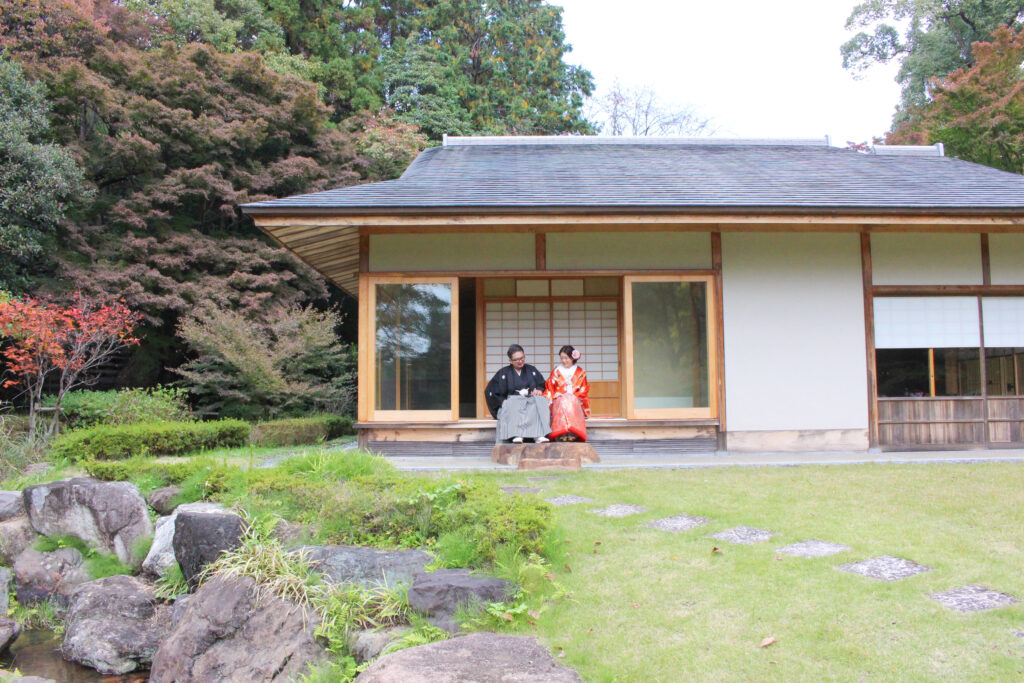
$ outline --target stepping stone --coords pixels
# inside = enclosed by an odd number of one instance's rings
[[[884,555],[858,562],[839,566],[840,570],[883,581],[891,582],[903,579],[921,573],[929,571],[933,568],[908,560],[888,555]]]
[[[593,499],[574,495],[564,495],[549,499],[545,499],[553,506],[564,506],[576,504],[593,502]]]
[[[519,495],[536,494],[546,489],[542,487],[512,486],[501,486],[500,488],[505,494],[512,495]]]
[[[968,612],[988,610],[1008,606],[1020,601],[1013,596],[980,586],[965,586],[947,591],[930,595],[929,597],[939,602],[948,608],[964,613]],[[1024,632],[1017,634],[1024,637]]]
[[[629,504],[613,504],[604,508],[592,510],[590,512],[597,515],[606,517],[621,518],[645,512],[648,508]]]
[[[534,484],[542,484],[550,482],[556,480],[565,478],[569,475],[544,475],[546,476],[531,477],[527,477],[527,481]]]
[[[647,525],[656,529],[673,532],[680,532],[692,529],[706,524],[711,520],[708,518],[682,514],[671,517],[656,520],[651,522]]]
[[[777,533],[769,530],[762,529],[744,526],[740,526],[708,536],[711,538],[729,543],[740,544],[754,544],[767,541]]]
[[[813,539],[804,541],[777,548],[777,552],[797,557],[816,558],[827,556],[850,550],[850,547],[841,544],[829,542],[817,539]]]

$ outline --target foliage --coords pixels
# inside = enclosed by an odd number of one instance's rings
[[[226,419],[206,422],[162,422],[121,425],[103,425],[71,431],[60,436],[52,442],[50,452],[52,457],[73,460],[114,460],[140,455],[184,455],[214,448],[240,446],[247,442],[251,428],[249,424],[239,420]]]
[[[102,553],[88,546],[83,540],[71,535],[62,535],[60,536],[41,536],[36,540],[35,549],[41,552],[50,552],[65,548],[72,548],[78,550],[85,560],[85,566],[91,580],[117,575],[134,575],[134,570],[120,562],[116,555]]]
[[[8,618],[20,624],[27,630],[41,630],[50,631],[58,636],[63,634],[65,627],[63,611],[52,597],[32,605],[23,605],[12,595],[10,599]]]
[[[130,481],[136,484],[143,494],[161,487],[181,483],[196,472],[208,469],[212,464],[208,458],[196,457],[174,462],[159,462],[145,456],[134,456],[126,459],[102,461],[98,460],[87,460],[81,465],[90,476],[103,481]]]
[[[1024,33],[1003,27],[994,31],[991,42],[974,43],[974,66],[959,69],[942,80],[933,82],[934,96],[931,102],[913,111],[911,117],[895,129],[887,138],[889,144],[930,144],[942,141],[948,153],[959,158],[1017,173],[1024,173],[1024,81],[1021,77],[1021,64],[1024,59]]]
[[[154,586],[156,595],[159,599],[170,601],[181,595],[185,594],[189,592],[189,585],[182,572],[180,566],[177,562],[174,562],[165,569],[159,578],[155,581]]]
[[[873,64],[898,60],[900,64],[897,80],[902,88],[902,100],[893,124],[900,124],[914,107],[922,106],[930,100],[930,79],[943,76],[961,67],[972,67],[975,58],[971,44],[984,39],[1000,25],[1018,26],[1024,18],[1024,2],[1016,0],[867,0],[854,7],[846,22],[847,30],[863,29],[841,46],[844,67],[858,73]]]
[[[103,391],[83,390],[67,392],[62,402],[62,416],[65,426],[73,429],[101,424],[119,425],[144,422],[187,421],[190,416],[183,389],[158,386],[144,389],[136,388]],[[45,407],[52,407],[56,401],[54,396],[46,396],[41,403]]]
[[[32,274],[46,270],[47,253],[55,247],[58,227],[65,217],[70,204],[86,197],[83,172],[67,149],[48,141],[50,126],[46,87],[26,78],[21,66],[0,52],[0,289],[22,292],[28,288]]]
[[[601,133],[616,136],[680,136],[684,137],[712,135],[717,131],[711,120],[700,115],[693,107],[673,105],[662,101],[650,87],[628,88],[617,82],[607,91],[592,100],[593,118]]]
[[[60,305],[50,300],[30,298],[0,302],[0,335],[9,341],[2,351],[8,370],[14,377],[4,382],[3,387],[24,386],[28,397],[29,413],[29,433],[34,434],[43,392],[47,382],[55,382],[57,389],[54,402],[55,411],[48,428],[48,434],[56,434],[63,398],[66,393],[93,380],[96,371],[123,349],[139,342],[132,335],[138,316],[122,303],[104,304],[79,294],[71,305]]]
[[[0,480],[7,480],[22,474],[30,464],[44,461],[46,457],[45,445],[40,439],[32,438],[27,431],[27,420],[20,416],[12,415],[9,411],[9,407],[0,407]]]
[[[204,410],[225,416],[253,418],[324,411],[343,413],[350,407],[353,395],[353,351],[339,343],[335,331],[340,322],[340,315],[333,311],[320,312],[308,307],[273,307],[260,319],[229,310],[209,307],[198,311],[184,319],[179,327],[179,334],[197,356],[176,370],[183,378],[196,404]]]
[[[376,116],[363,118],[359,123],[362,129],[357,138],[356,147],[369,176],[386,180],[399,177],[420,152],[428,145],[427,137],[419,132],[419,126],[395,118],[392,113],[385,110]]]
[[[305,418],[290,418],[258,423],[253,427],[250,439],[255,446],[287,446],[312,444],[355,433],[351,418],[332,415],[319,415]]]

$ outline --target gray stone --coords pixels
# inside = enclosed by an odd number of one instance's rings
[[[653,521],[646,525],[656,529],[673,532],[680,532],[693,529],[707,524],[710,520],[709,518],[682,514]]]
[[[930,597],[947,607],[963,613],[993,609],[1004,607],[1017,603],[1018,599],[1011,595],[980,586],[965,586],[947,591],[930,595]],[[1017,634],[1024,637],[1024,632]]]
[[[500,488],[503,493],[510,495],[527,495],[540,493],[546,489],[542,487],[512,486],[501,486]]]
[[[0,656],[6,655],[12,645],[22,633],[22,626],[15,621],[5,618],[0,618]]]
[[[582,678],[574,671],[558,664],[547,650],[530,637],[501,635],[490,633],[478,633],[406,649],[382,657],[357,677],[357,683],[500,683],[582,683]]]
[[[136,577],[117,575],[79,585],[70,598],[65,632],[61,650],[64,658],[87,666],[107,675],[122,675],[133,671],[148,669],[154,655],[161,641],[169,631],[170,607],[158,603],[154,590]]]
[[[14,572],[16,595],[19,602],[24,605],[33,605],[53,597],[59,607],[66,606],[71,594],[78,585],[87,582],[90,578],[84,564],[84,558],[78,550],[73,548],[63,548],[50,552],[41,552],[31,548],[24,551],[14,563]]]
[[[932,570],[931,568],[902,558],[888,555],[884,555],[859,562],[842,565],[838,569],[870,578],[890,582],[899,580]]]
[[[310,561],[314,570],[320,573],[328,580],[335,583],[386,584],[393,587],[399,584],[411,584],[415,575],[419,572],[423,572],[426,565],[432,562],[433,558],[426,552],[418,550],[408,550],[386,551],[365,547],[345,546],[301,546],[297,550],[303,552]]]
[[[180,621],[192,597],[192,594],[184,594],[176,597],[172,605],[171,618],[170,618],[172,626],[176,626]]]
[[[14,675],[10,672],[0,670],[0,683],[58,683],[54,679],[44,678],[36,676],[20,676]]]
[[[365,663],[376,658],[392,643],[396,641],[411,630],[411,627],[399,627],[386,628],[384,629],[354,631],[349,640],[349,652],[357,663]]]
[[[848,546],[816,539],[812,539],[777,548],[777,552],[797,557],[814,558],[823,557],[851,550]]]
[[[121,562],[130,566],[138,566],[141,560],[134,555],[135,546],[140,539],[151,536],[153,531],[146,504],[135,485],[125,482],[103,482],[86,478],[74,478],[26,488],[23,493],[29,519],[36,532],[48,536],[72,535],[82,540],[95,550],[116,555]]]
[[[4,618],[8,615],[9,609],[9,595],[11,584],[13,580],[13,570],[7,567],[0,567],[0,618]]]
[[[777,533],[767,530],[744,526],[740,526],[711,535],[710,538],[725,542],[737,544],[753,544],[765,542]]]
[[[429,622],[452,633],[458,632],[459,626],[454,617],[460,608],[478,608],[490,602],[503,602],[514,595],[515,587],[509,582],[503,579],[474,575],[467,569],[441,569],[431,573],[417,573],[408,592],[408,601],[410,608],[427,616]]]
[[[174,553],[173,544],[177,515],[182,512],[212,513],[224,511],[223,505],[205,502],[184,504],[175,509],[170,515],[157,519],[152,543],[149,551],[142,564],[143,573],[153,578],[158,578],[171,566],[177,561]]]
[[[546,499],[548,503],[556,507],[577,504],[593,502],[593,499],[574,495],[564,495],[549,499]]]
[[[154,490],[146,497],[146,501],[159,515],[164,516],[171,515],[178,506],[173,500],[182,492],[180,488],[176,486],[169,486],[160,488]]]
[[[34,544],[38,535],[32,527],[27,516],[20,516],[0,523],[0,564],[11,566],[17,557],[25,550]]]
[[[185,579],[193,588],[197,585],[200,572],[223,552],[239,547],[246,527],[244,521],[236,514],[224,511],[220,512],[192,512],[182,511],[177,513],[174,528],[174,534],[172,543],[175,556]]]
[[[312,534],[311,530],[304,524],[288,522],[284,520],[280,520],[275,525],[270,536],[282,544],[285,548],[296,546],[301,542],[307,540]]]
[[[326,652],[316,641],[315,632],[318,622],[314,613],[305,611],[299,606],[276,597],[258,598],[255,581],[248,577],[215,576],[201,586],[189,601],[180,620],[161,644],[153,660],[149,678],[152,683],[194,683],[210,681],[288,681],[298,679],[312,665],[325,660]]]
[[[628,504],[613,504],[604,508],[591,510],[590,512],[600,516],[614,518],[621,518],[642,513],[647,511],[646,507]]]
[[[22,516],[26,514],[23,497],[21,491],[0,491],[0,522],[5,522],[11,519]]]

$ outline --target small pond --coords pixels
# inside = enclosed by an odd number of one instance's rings
[[[105,676],[92,669],[73,663],[65,661],[60,654],[61,637],[44,630],[25,631],[12,647],[9,654],[0,659],[0,667],[7,669],[17,668],[25,676],[31,675],[52,679],[58,683],[141,683],[147,680],[148,673],[135,673],[123,676]]]

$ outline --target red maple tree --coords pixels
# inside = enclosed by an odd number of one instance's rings
[[[30,435],[35,435],[44,387],[51,382],[56,395],[55,410],[45,433],[48,437],[58,430],[63,398],[67,392],[95,381],[96,371],[122,349],[140,342],[132,333],[140,317],[121,302],[104,303],[76,294],[71,305],[62,305],[50,299],[30,298],[0,302],[0,335],[7,341],[2,351],[7,373],[13,376],[3,383],[3,387],[24,386],[28,398]]]

